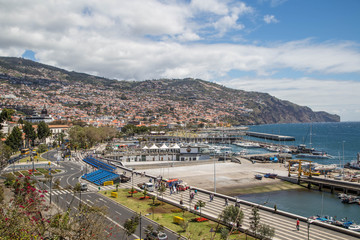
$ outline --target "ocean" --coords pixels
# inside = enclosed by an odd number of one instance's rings
[[[356,159],[357,152],[360,152],[360,122],[341,122],[337,123],[319,123],[279,124],[249,126],[250,131],[290,136],[294,136],[296,140],[292,142],[281,142],[281,144],[288,145],[293,145],[306,144],[309,148],[310,144],[310,127],[312,128],[311,141],[311,145],[317,150],[323,150],[334,157],[331,159],[310,159],[313,161],[323,164],[343,164]],[[278,209],[286,211],[306,217],[317,215],[323,215],[336,216],[337,219],[346,218],[360,224],[360,206],[357,204],[343,204],[337,196],[328,192],[320,192],[316,190],[309,190],[304,188],[299,190],[290,190],[237,196],[242,199],[272,207],[276,204]],[[264,139],[245,137],[249,139],[264,141]],[[254,151],[261,153],[266,150],[259,149]],[[279,143],[280,142],[267,140],[267,142]],[[239,150],[233,147],[233,151]]]
[[[343,164],[356,159],[357,152],[360,152],[360,122],[339,122],[337,123],[312,123],[284,124],[275,124],[263,125],[249,126],[250,131],[282,135],[291,136],[295,137],[296,141],[284,142],[265,140],[269,142],[279,143],[285,145],[294,145],[305,144],[310,148],[310,128],[312,129],[311,140],[311,146],[318,150],[324,151],[334,157],[331,159],[310,159],[316,162],[323,164]],[[245,137],[249,139],[264,141],[264,139]]]

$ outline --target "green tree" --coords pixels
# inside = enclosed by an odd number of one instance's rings
[[[45,144],[40,144],[38,147],[38,148],[37,152],[40,153],[46,152],[47,150],[47,145]]]
[[[258,234],[259,234],[259,238],[262,239],[272,239],[275,235],[275,229],[272,227],[266,224],[260,224]]]
[[[7,164],[12,152],[12,149],[7,145],[0,141],[0,170],[2,170]]]
[[[25,134],[25,138],[28,142],[28,146],[30,146],[30,140],[32,144],[33,146],[34,144],[34,140],[35,140],[37,136],[36,135],[35,129],[33,127],[30,122],[25,121],[23,130]]]
[[[229,231],[227,228],[224,227],[220,229],[220,239],[225,240],[227,240],[228,239]]]
[[[145,188],[143,192],[144,198],[145,199],[147,195],[148,194],[146,189]]]
[[[198,200],[198,203],[197,201],[196,206],[198,206],[200,211],[200,217],[201,215],[201,208],[204,207],[205,207],[206,203],[204,201],[200,200]]]
[[[45,138],[49,137],[51,134],[51,132],[49,126],[43,121],[38,124],[37,133],[37,135],[40,140],[41,141],[43,142]]]
[[[156,196],[154,195],[152,195],[151,198],[153,201],[153,205],[155,205]]]
[[[241,224],[243,220],[244,216],[243,212],[239,208],[232,205],[228,206],[223,210],[223,211],[220,216],[223,221],[227,224],[231,224],[232,223],[237,224],[237,223]]]
[[[2,110],[0,114],[0,130],[2,129],[2,123],[5,121],[11,121],[11,117],[14,113],[14,110],[10,109],[6,109],[6,108]],[[0,136],[2,139],[3,135],[2,131],[1,130],[0,132]]]
[[[6,140],[5,143],[7,145],[13,150],[13,152],[17,151],[22,145],[22,133],[20,129],[16,126],[15,126],[10,134]]]
[[[127,237],[128,237],[135,232],[137,227],[139,224],[140,220],[140,216],[137,214],[131,218],[126,220],[124,224],[125,234],[126,232]]]
[[[24,124],[24,121],[21,117],[18,121],[18,124]]]
[[[252,216],[250,218],[251,220],[250,225],[250,229],[255,235],[256,237],[257,235],[259,230],[260,222],[260,216],[258,212],[258,207],[254,206],[252,208]]]
[[[150,224],[148,225],[147,225],[144,231],[147,239],[150,239],[151,235],[154,231],[154,227]]]
[[[166,186],[162,184],[159,188],[159,190],[158,190],[161,196],[162,196],[162,201],[163,199],[163,194],[164,194],[166,190]]]
[[[1,112],[0,115],[0,123],[2,123],[4,121],[11,121],[11,117],[15,112],[15,110],[11,109],[4,108]]]

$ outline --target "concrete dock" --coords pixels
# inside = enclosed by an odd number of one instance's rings
[[[246,131],[246,135],[249,136],[260,138],[272,140],[279,141],[295,141],[295,137],[272,134],[263,133],[255,132]]]

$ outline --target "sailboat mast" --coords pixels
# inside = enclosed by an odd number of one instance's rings
[[[309,141],[310,141],[309,143],[309,147],[311,150],[312,146],[312,123],[310,123],[310,128]]]

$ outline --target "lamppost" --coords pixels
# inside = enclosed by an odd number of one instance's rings
[[[32,162],[32,173],[34,173],[34,160],[33,155],[33,151],[31,148],[30,153],[30,159]]]
[[[52,182],[51,167],[50,169],[51,162],[50,161],[48,162],[49,168],[49,177],[50,185],[49,183],[50,187],[50,205],[52,202]]]
[[[216,155],[214,158],[214,191],[216,194]]]
[[[140,226],[139,232],[140,230],[140,239],[142,239],[142,215],[140,211],[139,228]],[[152,214],[150,213],[149,213],[143,216],[148,216]]]
[[[314,221],[311,219],[307,218],[308,233],[308,240],[310,239],[309,235],[310,237],[310,224]]]
[[[131,191],[133,191],[133,173],[134,175],[133,169],[131,173],[132,175],[132,180],[131,178],[132,182],[132,187]]]

